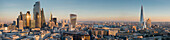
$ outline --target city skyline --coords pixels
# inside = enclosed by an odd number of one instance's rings
[[[0,10],[0,40],[169,40],[170,38],[170,22],[168,16],[169,18],[169,10],[165,7],[169,7],[170,6],[165,6],[165,1],[160,1],[158,2],[158,0],[154,1],[151,2],[153,3],[146,3],[151,1],[152,0],[148,1],[143,0],[139,1],[132,1],[133,0],[128,1],[118,0],[91,0],[85,0],[80,1],[80,0],[67,1],[53,0],[49,1],[43,0],[36,0],[33,5],[31,1],[26,1],[17,0],[17,2],[16,1],[10,2],[10,0],[7,4],[3,4],[3,5]],[[19,2],[23,2],[24,5],[19,5],[12,2],[14,2],[21,4],[23,4]],[[161,3],[156,6],[153,5],[155,3],[153,2],[158,3],[156,2]],[[16,14],[15,13],[15,12],[20,12]],[[24,9],[28,7],[29,9]],[[160,13],[158,12],[162,12],[162,14]],[[15,15],[17,15],[16,17],[15,19]],[[2,1],[5,3],[7,3],[3,1],[5,0]],[[6,13],[7,15],[3,14]],[[12,4],[12,5],[10,4],[11,2]],[[152,5],[148,5],[151,4],[153,4]],[[26,3],[28,2],[29,4]],[[113,4],[116,3],[118,4]],[[32,5],[28,5],[31,4],[32,4]],[[16,8],[19,7],[21,8]],[[15,8],[17,9],[12,9]],[[6,9],[8,10],[3,10]],[[157,22],[160,21],[162,22]],[[164,7],[163,5],[164,3]],[[138,8],[139,5],[139,9]]]
[[[69,14],[78,14],[77,21],[132,21],[139,22],[140,16],[140,6],[143,5],[144,7],[144,21],[149,18],[154,22],[170,22],[168,17],[170,17],[168,14],[170,10],[170,5],[166,5],[168,4],[168,0],[167,1],[163,1],[155,0],[156,1],[151,0],[147,1],[147,0],[140,1],[136,0],[135,1],[129,0],[131,1],[121,0],[122,1],[115,0],[111,1],[111,0],[104,1],[100,0],[99,1],[95,0],[91,1],[87,0],[83,2],[77,1],[79,0],[73,1],[62,1],[56,0],[58,1],[50,0],[52,1],[39,0],[41,5],[42,4],[44,4],[39,6],[44,9],[44,13],[46,21],[48,21],[50,16],[50,11],[53,15],[53,17],[57,17],[60,20],[65,19],[69,19]],[[11,0],[8,4],[8,0],[1,0],[1,4],[0,5],[2,5],[0,13],[0,22],[6,22],[4,21],[11,22],[15,20],[15,21],[19,14],[19,12],[23,12],[21,13],[26,14],[26,11],[30,11],[30,14],[33,15],[33,6],[32,6],[35,1],[36,3],[36,0],[26,1],[19,0],[13,1]],[[33,16],[31,16],[31,19],[33,19]],[[11,12],[6,12],[9,11]],[[62,3],[63,2],[65,3]],[[150,3],[151,2],[153,3]],[[9,15],[10,14],[12,15]]]

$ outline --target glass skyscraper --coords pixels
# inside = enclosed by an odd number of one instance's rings
[[[74,28],[76,24],[76,20],[77,16],[76,14],[70,14],[71,26],[73,28]]]

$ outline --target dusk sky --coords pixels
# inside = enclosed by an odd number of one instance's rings
[[[170,22],[170,0],[0,0],[0,23],[5,22],[12,22],[12,21],[17,19],[17,18],[20,13],[18,12],[22,12],[24,14],[28,11],[32,12],[31,13],[31,16],[33,16],[33,5],[34,5],[36,1],[40,1],[41,8],[43,8],[45,13],[44,12],[47,21],[49,20],[50,14],[51,13],[55,16],[53,17],[57,17],[59,21],[62,19],[69,19],[69,14],[77,14],[78,18],[77,16],[78,21],[137,21],[135,22],[139,21],[140,12],[141,8],[141,5],[143,5],[144,9],[144,18],[145,20],[149,18],[150,18],[152,22]],[[33,20],[33,17],[32,18]]]

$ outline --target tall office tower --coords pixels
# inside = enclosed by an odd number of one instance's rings
[[[22,20],[19,20],[19,29],[23,29],[24,24]]]
[[[40,2],[38,1],[34,4],[33,13],[33,18],[35,21],[36,28],[37,27],[41,27],[41,15]],[[38,16],[38,20],[37,18]]]
[[[29,27],[30,27],[31,23],[29,22],[31,22],[31,18],[30,11],[27,11],[26,16],[26,26]]]
[[[19,20],[22,20],[22,12],[20,12],[20,14],[17,19],[17,27],[19,27]]]
[[[144,27],[145,23],[144,25],[144,21],[143,10],[143,6],[141,6],[141,10],[140,19],[140,26]]]
[[[141,11],[140,20],[140,24],[142,28],[143,26],[143,29],[146,28],[146,25],[144,21],[143,10],[143,4],[141,7]]]
[[[56,25],[57,21],[57,18],[52,18],[52,20]]]
[[[53,19],[52,14],[51,12],[50,19],[48,20],[52,21],[52,17]]]
[[[22,13],[21,11],[19,17],[18,15],[19,20],[22,20]]]
[[[41,14],[41,26],[43,26],[44,28],[45,24],[45,18],[43,9],[42,7]]]
[[[146,26],[149,27],[151,27],[152,23],[151,25],[151,21],[149,17],[146,22]]]
[[[22,14],[22,16],[23,26],[26,27],[26,17],[27,19],[26,14]]]
[[[73,28],[75,28],[76,24],[76,20],[77,16],[76,14],[70,14],[71,26]]]
[[[35,28],[35,20],[31,20],[31,27],[29,28]]]
[[[38,12],[37,11],[35,22],[35,27],[40,27],[41,29],[41,23],[40,22],[42,21],[39,21],[41,17],[40,16]]]

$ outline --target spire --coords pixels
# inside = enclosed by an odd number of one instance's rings
[[[143,29],[147,27],[146,26],[144,20],[143,9],[143,5],[141,5],[141,9],[140,20],[140,24],[142,28],[143,26]]]
[[[43,7],[42,10],[43,12]]]
[[[50,17],[50,21],[52,21],[52,13],[50,12],[51,13]]]
[[[141,13],[140,18],[140,22],[142,25],[144,21],[143,12],[143,5],[141,5]]]

